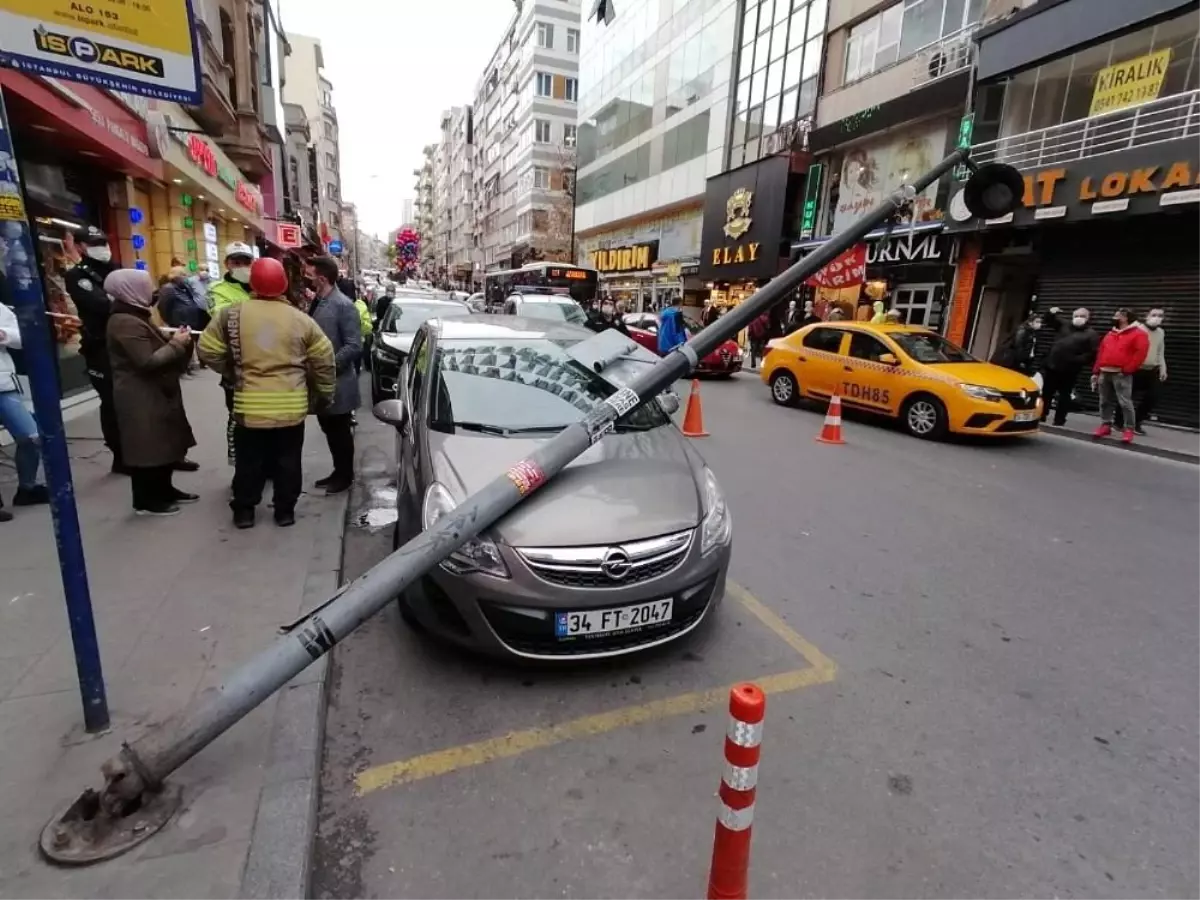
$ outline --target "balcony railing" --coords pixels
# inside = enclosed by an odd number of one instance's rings
[[[1200,136],[1200,90],[1194,90],[1107,113],[975,145],[970,153],[975,164],[1003,162],[1021,169],[1041,168],[1142,146]]]
[[[973,64],[975,54],[974,33],[980,28],[982,23],[974,23],[918,50],[914,55],[913,88],[918,87],[949,76],[968,68]]]

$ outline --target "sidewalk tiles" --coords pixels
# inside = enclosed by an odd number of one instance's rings
[[[184,788],[184,807],[166,829],[123,857],[88,868],[62,869],[48,866],[36,852],[36,838],[49,817],[86,787],[101,787],[100,764],[150,729],[171,724],[221,683],[222,678],[278,636],[279,628],[332,595],[338,582],[346,498],[309,493],[300,500],[296,527],[276,529],[264,504],[257,528],[238,533],[229,521],[224,399],[212,375],[205,372],[184,384],[188,413],[199,444],[191,453],[202,469],[177,475],[176,484],[203,497],[169,520],[133,517],[127,480],[107,473],[111,459],[100,440],[96,413],[68,423],[73,471],[112,722],[111,732],[95,737],[84,732],[56,550],[47,508],[17,509],[15,521],[0,526],[0,744],[5,749],[0,776],[0,896],[125,897],[293,897],[306,895],[324,712],[324,659],[191,760],[172,779]],[[306,485],[328,471],[328,454],[320,431],[310,423],[305,452]],[[0,452],[0,490],[10,499],[16,480],[10,459]]]

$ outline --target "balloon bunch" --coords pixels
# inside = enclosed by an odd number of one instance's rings
[[[401,273],[407,275],[412,274],[416,271],[419,261],[420,239],[418,234],[410,228],[405,228],[396,235],[396,248],[395,259],[396,269]]]

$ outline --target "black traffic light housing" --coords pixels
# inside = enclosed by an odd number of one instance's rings
[[[988,163],[977,167],[968,161],[967,165],[971,168],[971,174],[963,190],[963,201],[969,211],[976,217],[986,220],[1000,218],[1012,212],[1021,204],[1025,189],[1024,178],[1015,167],[1001,163]]]

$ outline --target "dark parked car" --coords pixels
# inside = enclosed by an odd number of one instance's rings
[[[460,317],[470,315],[472,311],[466,304],[446,299],[438,299],[433,293],[426,296],[414,294],[395,297],[383,314],[378,331],[372,343],[371,362],[372,403],[395,396],[396,382],[400,368],[411,347],[416,332],[427,319],[435,317]]]

